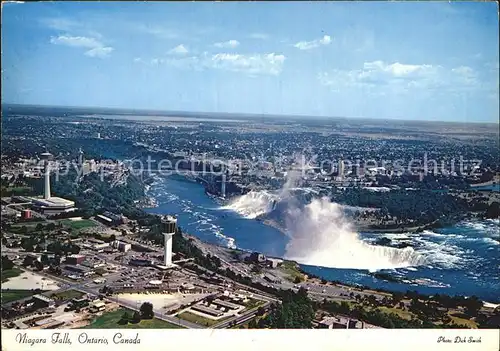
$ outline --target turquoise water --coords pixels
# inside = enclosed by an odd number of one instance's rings
[[[411,267],[384,271],[400,281],[390,282],[374,278],[367,270],[339,269],[301,265],[305,271],[331,280],[335,280],[391,290],[414,290],[428,294],[439,293],[469,295],[475,295],[487,301],[500,303],[500,279],[498,275],[500,266],[499,243],[495,240],[499,234],[499,221],[490,220],[479,222],[463,222],[452,227],[415,234],[387,234],[361,233],[361,237],[367,242],[372,242],[381,237],[385,237],[394,242],[405,242],[411,244],[417,252],[425,256],[428,262],[425,266]],[[216,201],[205,194],[203,186],[177,177],[169,177],[157,180],[148,193],[157,199],[159,207],[147,210],[152,213],[175,214],[183,231],[194,235],[207,242],[249,250],[262,252],[271,256],[283,256],[288,239],[283,233],[256,220],[244,218],[238,214],[229,210],[224,210]]]

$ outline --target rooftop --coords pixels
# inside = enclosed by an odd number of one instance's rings
[[[48,199],[40,199],[34,198],[33,201],[37,204],[46,207],[72,207],[75,205],[74,201],[73,201],[58,197],[51,197]]]

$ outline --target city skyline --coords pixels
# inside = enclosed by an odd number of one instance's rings
[[[285,5],[268,3],[87,3],[58,3],[10,4],[3,8],[3,65],[2,86],[3,103],[219,113],[234,113],[268,115],[300,115],[324,117],[351,117],[414,120],[436,120],[458,122],[498,122],[498,6],[493,3],[289,3]]]

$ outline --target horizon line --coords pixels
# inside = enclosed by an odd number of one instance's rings
[[[262,118],[266,117],[277,118],[288,118],[295,119],[302,118],[325,119],[333,119],[358,120],[383,121],[406,122],[419,123],[417,122],[438,123],[463,124],[487,124],[500,125],[500,120],[494,121],[455,121],[428,119],[409,119],[385,117],[342,116],[325,116],[298,114],[294,114],[290,115],[265,113],[261,114],[256,113],[234,112],[218,112],[196,111],[163,110],[142,108],[109,107],[97,106],[54,105],[36,104],[26,104],[2,102],[2,112],[5,107],[11,106],[22,107],[60,108],[87,109],[96,109],[110,110],[139,113],[155,113],[172,114],[176,113],[185,114],[198,114],[207,116],[220,114],[225,115],[231,115],[237,117],[249,117]],[[176,116],[167,115],[163,117],[174,117]],[[178,116],[188,118],[188,116]],[[195,116],[189,116],[194,118]]]

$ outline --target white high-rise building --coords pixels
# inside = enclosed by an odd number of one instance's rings
[[[338,168],[338,176],[340,180],[342,180],[344,176],[345,172],[345,167],[344,162],[341,158],[339,161]]]
[[[45,152],[41,154],[41,159],[45,161],[44,164],[44,199],[47,200],[51,198],[50,181],[50,159],[52,158],[52,154],[49,153],[49,152]]]
[[[84,156],[84,154],[81,148],[79,149],[78,160],[78,164],[81,168],[83,166]]]
[[[164,237],[164,267],[173,267],[172,258],[172,244],[173,236],[176,232],[177,224],[177,219],[171,216],[164,216],[161,221],[161,230]]]

